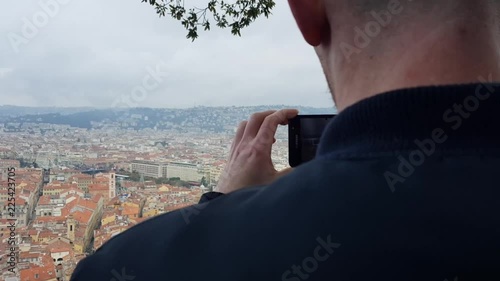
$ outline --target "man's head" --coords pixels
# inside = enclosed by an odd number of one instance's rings
[[[320,60],[338,108],[341,110],[364,98],[383,92],[407,87],[477,82],[478,77],[492,75],[494,80],[500,80],[500,23],[499,18],[500,0],[306,0],[289,0],[290,7],[298,25],[306,41],[315,48]]]

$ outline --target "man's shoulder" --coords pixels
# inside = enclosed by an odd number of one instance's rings
[[[388,163],[395,158],[385,157],[362,158],[359,159],[355,158],[325,157],[319,158],[298,167],[293,172],[269,186],[270,192],[282,192],[286,193],[303,192],[313,192],[319,195],[323,193],[341,193],[354,187],[361,187],[371,182],[374,185],[380,184],[384,170],[388,168]],[[286,185],[286,189],[274,188]]]

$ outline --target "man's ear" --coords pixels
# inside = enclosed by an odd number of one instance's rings
[[[329,24],[323,0],[289,0],[289,5],[297,23],[307,43],[315,47],[319,46],[322,42],[325,35],[329,30]]]

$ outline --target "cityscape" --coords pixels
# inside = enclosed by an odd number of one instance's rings
[[[286,106],[274,106],[242,107],[199,107],[187,109],[93,109],[23,108],[3,106],[0,116],[0,238],[5,246],[0,252],[0,280],[44,281],[49,280],[68,281],[78,262],[95,251],[114,236],[152,217],[196,204],[203,193],[210,191],[215,187],[224,168],[231,144],[237,125],[253,113],[270,109],[280,109]],[[288,167],[288,139],[286,127],[282,126],[278,130],[272,156],[276,169],[280,170]],[[306,108],[298,106],[287,107],[300,109],[301,114],[332,114],[334,109]]]

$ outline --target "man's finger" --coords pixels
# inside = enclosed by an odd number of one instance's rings
[[[236,144],[240,142],[246,129],[248,122],[249,121],[242,121],[239,125],[237,131],[234,141]]]
[[[234,150],[241,141],[242,138],[246,128],[248,121],[242,121],[239,125],[234,139],[231,147],[230,154],[230,158]]]
[[[262,124],[267,117],[275,113],[277,111],[275,110],[271,110],[269,111],[255,113],[251,116],[249,120],[244,133],[243,138],[253,138],[257,135]]]
[[[262,124],[258,133],[255,140],[260,145],[266,146],[270,149],[274,139],[277,129],[280,124],[287,124],[288,120],[293,118],[298,115],[298,110],[294,109],[285,109],[276,112],[266,117]]]

